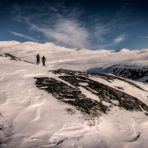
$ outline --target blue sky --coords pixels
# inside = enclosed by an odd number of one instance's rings
[[[128,48],[132,50],[142,48],[148,48],[148,4],[147,0],[81,0],[0,0],[0,33],[0,40],[16,40],[21,42],[28,41],[33,41],[42,43],[47,42],[52,42],[58,45],[63,46],[77,48],[102,49],[114,49],[118,50],[122,48]]]

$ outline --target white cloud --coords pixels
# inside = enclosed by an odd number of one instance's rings
[[[119,43],[125,40],[125,34],[122,34],[118,36],[114,39],[114,43]]]
[[[26,5],[25,7],[16,3],[13,7],[13,9],[12,14],[13,14],[16,21],[23,23],[28,24],[31,29],[30,32],[34,32],[39,34],[42,38],[41,37],[42,42],[48,41],[62,46],[66,46],[80,48],[85,47],[83,48],[88,48],[93,49],[115,47],[125,39],[125,35],[124,34],[120,34],[115,38],[112,39],[112,36],[114,36],[114,32],[118,32],[130,25],[132,25],[131,23],[129,24],[121,23],[123,16],[123,10],[125,9],[126,3],[123,3],[123,7],[109,20],[111,21],[106,21],[106,18],[102,17],[99,14],[89,15],[88,19],[86,18],[85,17],[85,21],[82,19],[86,12],[78,7],[68,9],[62,2],[56,1],[54,6],[51,2],[50,6],[48,2],[43,3],[38,7],[30,5]],[[32,9],[37,10],[32,13],[28,13],[33,11],[32,10]],[[86,25],[82,27],[82,23]]]
[[[27,35],[26,35],[12,31],[10,31],[8,32],[16,36],[27,39],[33,41],[38,42],[38,40],[34,38]]]
[[[36,25],[31,24],[31,29],[41,33],[49,40],[53,40],[57,43],[65,45],[69,45],[69,46],[81,48],[85,47],[89,47],[89,42],[88,37],[89,39],[89,34],[86,28],[81,26],[79,22],[75,20],[66,19],[62,18],[61,18],[53,25],[55,26],[48,28],[50,27],[45,27],[43,28]]]
[[[104,47],[107,47],[115,43],[119,43],[121,39],[118,38],[114,40],[108,40],[108,34],[111,34],[117,21],[119,21],[115,19],[110,21],[111,22],[106,23],[102,20],[104,19],[97,15],[93,16],[90,17],[87,23],[82,22],[80,18],[83,16],[83,12],[78,9],[73,9],[69,10],[65,9],[63,5],[61,4],[60,3],[58,7],[50,6],[47,9],[46,5],[43,5],[42,8],[43,13],[38,13],[38,10],[36,13],[32,13],[28,15],[24,14],[24,11],[22,7],[20,9],[17,5],[16,7],[18,7],[15,11],[17,10],[18,14],[19,14],[17,18],[18,21],[25,21],[25,23],[29,25],[31,30],[30,31],[39,33],[42,37],[42,41],[49,41],[59,45],[64,46],[79,48],[85,48],[96,49]],[[68,15],[62,15],[59,11],[59,6],[62,10],[62,11],[66,13]],[[24,9],[30,11],[30,6]],[[83,26],[82,24],[83,23],[87,26]]]

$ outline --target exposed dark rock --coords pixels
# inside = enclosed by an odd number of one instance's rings
[[[58,70],[53,71],[54,74],[58,74],[59,77],[62,81],[57,80],[53,78],[43,77],[36,78],[36,86],[40,88],[41,89],[48,91],[48,93],[50,93],[56,98],[63,102],[67,103],[74,106],[81,111],[90,115],[97,116],[99,116],[101,113],[105,113],[110,110],[110,106],[118,106],[124,109],[131,111],[144,111],[142,110],[148,111],[148,106],[142,102],[138,99],[119,90],[106,85],[96,81],[92,80],[90,75],[88,73],[77,71],[76,71],[60,69]],[[93,100],[93,98],[88,98],[81,92],[79,88],[80,86],[84,88],[97,96],[98,96],[98,102],[97,100]],[[105,104],[101,103],[105,101],[111,105],[109,106],[103,105]],[[80,85],[80,83],[87,83],[87,85]],[[71,86],[66,83],[64,83],[64,81],[69,83]],[[102,76],[105,77],[105,75]]]
[[[36,78],[36,86],[40,88],[41,89],[45,90],[52,94],[53,96],[61,101],[69,104],[74,106],[78,109],[85,113],[90,114],[94,116],[98,116],[102,112],[106,113],[107,110],[110,110],[107,107],[100,102],[91,99],[86,97],[87,96],[83,95],[79,89],[80,88],[74,88],[62,82],[52,78],[43,77],[41,78]]]
[[[6,58],[7,57],[10,57],[11,60],[20,61],[21,61],[21,59],[9,53],[5,53]]]
[[[131,81],[126,79],[119,76],[107,74],[101,73],[99,74],[91,74],[89,75],[93,75],[97,77],[97,76],[102,78],[111,83],[113,81],[116,79],[123,81],[141,90],[145,91],[147,90],[145,90],[138,85]]]
[[[114,65],[107,67],[103,68],[105,67],[95,67],[87,70],[87,72],[91,73],[92,74],[108,73],[111,73],[117,76],[120,76],[121,77],[130,79],[138,81],[147,82],[148,82],[148,66],[144,66],[132,65],[120,65],[116,64],[118,65]]]
[[[15,56],[9,53],[5,53],[4,55],[0,55],[1,56],[9,57],[11,61],[12,60],[19,61],[23,61],[31,64],[35,64],[34,63],[27,60],[22,59]]]
[[[115,66],[115,68],[114,66],[112,70],[113,74],[114,74],[118,76],[122,76],[122,77],[131,79],[136,80],[140,79],[147,76],[148,78],[148,67],[146,67],[138,66],[140,67],[136,66]]]
[[[124,90],[123,87],[114,86],[117,88],[121,90]]]
[[[75,114],[75,110],[71,108],[66,108],[66,111],[71,115]]]

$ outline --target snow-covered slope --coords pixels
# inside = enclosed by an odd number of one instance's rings
[[[57,148],[59,147],[64,148],[76,147],[93,148],[103,147],[104,148],[117,148],[121,147],[134,148],[147,148],[148,143],[147,138],[148,134],[148,119],[147,115],[148,97],[148,84],[126,80],[112,75],[101,74],[99,75],[89,75],[83,72],[67,70],[56,70],[54,69],[63,68],[84,71],[94,67],[99,67],[101,68],[118,64],[125,64],[148,65],[148,50],[124,51],[115,52],[102,50],[98,51],[90,51],[86,49],[78,50],[59,47],[51,43],[41,44],[29,42],[23,43],[13,42],[0,42],[0,116],[0,147],[9,148],[48,148],[52,147]],[[47,59],[47,63],[45,67],[39,65],[35,65],[35,56],[38,52],[41,55],[45,55]]]
[[[117,65],[113,67],[112,72],[114,74],[118,76],[121,76],[122,77],[131,79],[144,82],[148,82],[148,66],[137,66],[121,65]]]
[[[28,42],[20,43],[12,41],[7,42],[0,42],[0,49],[1,53],[0,54],[5,53],[9,53],[14,55],[18,57],[35,63],[35,55],[38,53],[42,54],[40,55],[45,55],[47,59],[47,66],[49,66],[55,68],[62,68],[80,70],[88,70],[88,69],[97,67],[98,68],[103,68],[118,64],[143,65],[148,65],[148,49],[136,50],[131,51],[126,49],[126,53],[122,50],[118,52],[104,50],[90,51],[92,50],[82,49],[83,50],[71,49],[57,46],[52,43],[38,44],[40,43]]]
[[[87,70],[90,73],[96,74],[99,73],[108,73],[112,74],[125,78],[131,79],[136,81],[147,82],[148,82],[148,66],[146,65],[141,66],[141,65],[126,65],[122,64],[124,65],[119,64],[121,65],[116,64],[118,65],[113,65],[108,67],[100,68],[94,67],[96,68],[91,68]]]

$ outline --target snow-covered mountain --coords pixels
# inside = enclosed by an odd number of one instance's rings
[[[118,65],[113,65],[108,67],[102,68],[91,68],[87,71],[90,73],[96,74],[99,73],[109,73],[125,78],[131,79],[136,81],[147,82],[148,82],[148,67],[146,64],[145,66],[143,65],[144,66],[138,65],[126,65],[122,64],[124,65],[119,64],[121,65],[116,64]]]
[[[100,147],[107,148],[117,148],[121,147],[138,148],[140,147],[147,148],[148,143],[147,139],[148,133],[148,84],[123,78],[121,73],[118,78],[119,69],[121,71],[119,65],[134,65],[137,67],[146,67],[148,64],[148,49],[131,51],[126,49],[121,50],[117,52],[103,50],[95,51],[91,51],[87,49],[71,49],[57,46],[51,43],[42,44],[30,42],[21,43],[13,41],[0,42],[0,128],[0,147],[9,148],[52,148],[69,148],[73,147],[96,148]],[[38,65],[35,64],[36,53],[46,56],[46,66]],[[92,70],[99,72],[105,71],[108,72],[116,66],[118,65],[118,73],[113,74],[101,73],[93,74]]]

